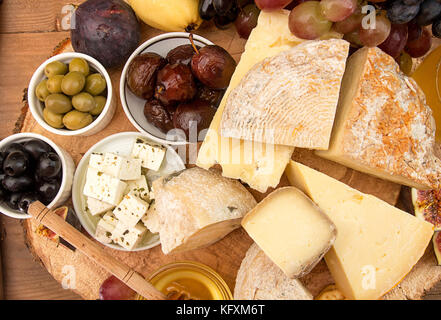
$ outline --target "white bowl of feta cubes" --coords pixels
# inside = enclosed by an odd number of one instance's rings
[[[140,132],[124,132],[110,136],[91,147],[81,160],[77,168],[74,178],[72,193],[73,206],[84,229],[98,241],[113,249],[129,251],[137,251],[149,249],[159,244],[159,235],[151,233],[145,226],[143,222],[147,215],[153,211],[154,193],[151,189],[151,183],[159,177],[168,175],[185,169],[184,162],[174,149],[169,146],[156,142]]]

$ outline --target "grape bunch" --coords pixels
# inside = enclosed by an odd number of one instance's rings
[[[212,19],[218,29],[227,29],[234,22],[238,33],[243,38],[247,39],[253,28],[257,25],[257,21],[260,11],[255,5],[253,0],[199,0],[199,14],[202,19],[208,21]]]

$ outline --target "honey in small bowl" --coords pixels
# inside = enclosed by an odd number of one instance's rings
[[[232,300],[233,298],[230,290],[224,280],[213,270],[207,266],[199,263],[187,261],[183,261],[165,265],[159,269],[151,276],[149,280],[156,288],[167,296],[170,300]],[[138,297],[142,300],[144,298]]]

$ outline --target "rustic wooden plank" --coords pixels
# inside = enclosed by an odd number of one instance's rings
[[[68,14],[68,11],[62,12],[63,7],[69,4],[78,4],[84,1],[78,0],[69,1],[63,0],[9,0],[3,2],[0,8],[1,13],[0,26],[0,33],[51,32],[60,30],[59,26],[57,27],[62,18]]]

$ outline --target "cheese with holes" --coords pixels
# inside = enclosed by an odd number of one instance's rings
[[[234,292],[234,300],[313,300],[313,296],[303,285],[298,279],[291,279],[285,275],[279,267],[272,262],[258,246],[254,242],[247,252],[245,257],[242,262],[236,278],[236,282]]]
[[[440,187],[441,175],[441,160],[435,156],[435,122],[430,109],[426,104],[424,94],[413,79],[406,77],[400,70],[398,65],[392,57],[377,48],[364,48],[359,50],[349,58],[345,75],[343,81],[340,99],[329,150],[325,151],[316,151],[318,155],[337,162],[352,168],[387,180],[421,189],[434,189]]]
[[[286,173],[291,184],[302,190],[324,211],[337,227],[338,234],[334,245],[326,255],[325,260],[338,287],[345,297],[352,299],[377,299],[381,297],[395,286],[404,278],[423,255],[433,235],[433,225],[396,208],[373,196],[362,193],[326,175],[301,164],[291,161],[287,168]]]
[[[276,190],[270,194],[243,218],[242,225],[250,236],[273,262],[290,278],[295,278],[303,276],[310,272],[315,265],[320,261],[335,241],[337,231],[335,226],[327,216],[302,192],[294,187],[284,187]]]
[[[257,26],[253,30],[246,44],[244,52],[233,75],[229,86],[217,111],[198,154],[197,166],[207,169],[219,163],[223,169],[222,174],[226,177],[239,179],[254,189],[264,193],[268,188],[277,186],[285,168],[293,152],[293,147],[280,145],[266,144],[222,137],[219,132],[221,120],[227,98],[232,90],[237,86],[248,71],[257,63],[268,57],[274,56],[299,44],[304,41],[294,36],[288,28],[288,9],[274,12],[261,12],[259,17]],[[325,37],[337,37],[342,35],[331,33]]]
[[[223,177],[216,172],[194,167],[154,181],[153,186],[155,194],[154,215],[149,211],[146,217],[143,221],[149,230],[159,233],[163,252],[167,254],[173,252],[190,250],[207,246],[221,239],[229,233],[239,227],[243,216],[256,205],[256,201],[248,190],[239,182]]]
[[[312,149],[328,149],[335,114],[338,101],[341,82],[345,68],[349,47],[349,42],[338,39],[326,40],[306,41],[291,49],[257,63],[242,79],[238,86],[229,94],[222,117],[221,126],[221,136],[226,137]]]

